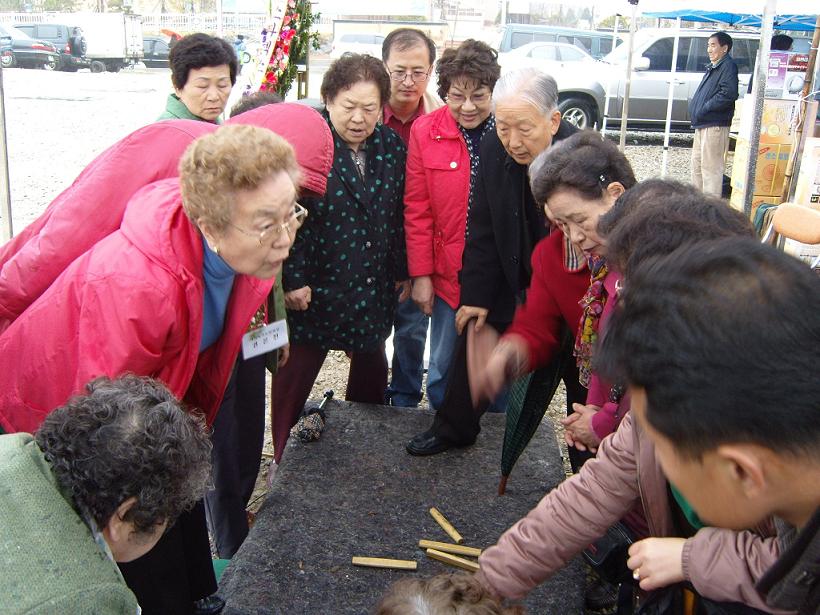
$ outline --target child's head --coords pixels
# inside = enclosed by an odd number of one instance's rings
[[[656,445],[656,452],[669,480],[680,490],[702,518],[710,524],[737,529],[751,526],[772,513],[793,520],[795,502],[810,505],[820,497],[820,378],[820,280],[805,264],[751,238],[729,238],[687,245],[666,256],[648,259],[629,274],[622,297],[621,309],[613,318],[598,353],[598,365],[604,375],[629,384],[632,394],[632,412]]]
[[[466,573],[444,573],[428,579],[410,578],[396,582],[388,589],[375,611],[375,615],[521,615],[525,613],[523,606],[504,607],[499,600],[491,595],[488,590],[471,575]]]

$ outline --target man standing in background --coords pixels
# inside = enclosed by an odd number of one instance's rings
[[[738,68],[730,54],[733,44],[732,38],[725,32],[719,30],[708,39],[707,52],[710,61],[705,74],[689,105],[689,111],[692,127],[695,131],[692,156],[692,183],[699,189],[708,194],[721,197],[725,160],[729,139],[729,129],[734,112],[735,101],[738,97]]]
[[[420,30],[409,28],[399,28],[389,33],[383,42],[382,53],[384,64],[391,77],[391,95],[383,110],[383,123],[394,130],[407,145],[412,125],[417,118],[440,107],[442,102],[426,91],[436,57],[436,48],[434,42]],[[416,407],[420,401],[423,373],[423,358],[430,316],[422,313],[411,299],[398,303],[394,324],[391,380],[386,393],[388,403],[393,406]]]

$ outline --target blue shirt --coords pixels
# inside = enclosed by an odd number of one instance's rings
[[[236,273],[220,256],[210,249],[203,235],[202,239],[204,251],[203,268],[204,293],[203,302],[203,319],[202,334],[199,349],[200,353],[212,345],[219,338],[222,333],[228,301],[230,297]]]

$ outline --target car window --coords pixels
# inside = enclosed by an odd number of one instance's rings
[[[575,47],[560,47],[560,59],[564,61],[578,61],[582,60],[586,57],[584,53],[579,49]]]
[[[741,39],[735,38],[733,44],[731,55],[737,65],[739,73],[751,73],[753,69],[758,45],[758,40]]]
[[[20,25],[16,28],[29,36],[34,36],[35,26],[33,25]]]
[[[692,39],[692,47],[690,51],[690,61],[689,66],[693,72],[704,72],[706,67],[710,62],[707,52],[707,48],[708,38],[702,37],[697,37]]]
[[[511,38],[511,49],[517,48],[523,45],[533,41],[533,34],[529,32],[513,32]]]
[[[168,44],[161,40],[153,40],[154,45],[154,49],[155,53],[169,53],[169,48]]]
[[[582,37],[574,36],[574,45],[578,47],[582,48],[590,54],[592,47],[592,39],[589,37]],[[575,59],[581,59],[579,58],[572,58]]]
[[[41,24],[38,27],[38,38],[44,38],[49,40],[56,39],[60,39],[61,35],[59,26]]]
[[[143,50],[145,55],[149,55],[152,54],[154,45],[154,41],[144,39],[143,42]]]
[[[559,35],[558,38],[558,42],[573,44],[573,37],[570,35]]]
[[[539,45],[541,46],[536,46],[531,49],[528,55],[534,59],[547,60],[557,60],[555,47],[551,45]]]
[[[16,27],[6,26],[6,29],[11,37],[15,39],[19,39],[28,40],[32,38],[29,35],[17,28]]]
[[[653,71],[670,71],[672,62],[673,38],[662,38],[651,45],[642,55],[650,60],[650,65],[648,70]]]

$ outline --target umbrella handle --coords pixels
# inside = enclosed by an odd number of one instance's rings
[[[503,496],[505,494],[508,475],[502,475],[499,483],[498,490],[498,494],[499,496]]]

